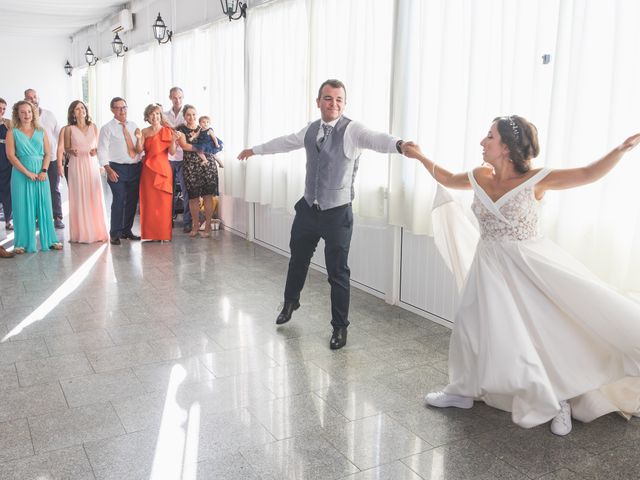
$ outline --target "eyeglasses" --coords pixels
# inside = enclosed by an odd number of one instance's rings
[[[128,106],[124,106],[118,107],[120,106],[116,106],[112,107],[113,109],[114,110],[118,110],[123,111],[128,109]]]

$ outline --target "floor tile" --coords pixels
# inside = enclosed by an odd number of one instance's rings
[[[267,444],[276,440],[263,425],[245,408],[239,409],[217,414],[205,415],[200,416],[200,422],[198,426],[198,460],[208,460],[211,455],[221,453],[232,453],[247,447]],[[191,405],[188,417],[192,418],[196,413],[196,404]],[[189,424],[188,418],[185,423]]]
[[[571,434],[567,437],[569,441],[582,448],[592,453],[596,454],[604,452],[623,444],[633,441],[640,441],[640,421],[634,418],[630,421],[628,421],[616,413],[612,413],[585,424],[574,420]]]
[[[35,339],[25,340],[0,343],[0,364],[11,364],[18,361],[26,361],[50,356],[43,338],[37,338]]]
[[[4,390],[0,390],[0,422],[28,416],[67,409],[68,406],[59,383],[55,383],[34,385],[30,387],[23,387],[15,389]]]
[[[50,383],[62,379],[71,378],[94,373],[94,372],[84,353],[73,353],[69,354],[34,360],[16,362],[16,366],[19,380],[21,386],[30,386],[35,384]]]
[[[498,429],[500,425],[479,416],[471,409],[444,408],[440,409],[421,405],[415,405],[410,408],[388,412],[391,417],[420,437],[436,447],[458,440],[471,437]]]
[[[441,480],[526,480],[530,478],[518,471],[500,459],[469,440],[464,440],[459,442],[443,446],[403,459],[404,463],[424,479]]]
[[[374,383],[370,383],[349,382],[330,385],[328,388],[316,391],[315,394],[321,398],[343,415],[351,420],[363,418],[394,410],[408,408],[411,404],[407,399],[395,393],[382,385]]]
[[[433,447],[387,415],[383,414],[373,416],[338,425],[330,425],[324,428],[323,436],[339,451],[362,471],[429,450]]]
[[[70,407],[76,407],[85,405],[96,404],[133,395],[142,395],[145,391],[144,386],[136,376],[131,369],[123,369],[61,380],[60,383],[65,394],[65,396]]]
[[[240,374],[255,371],[264,370],[276,366],[276,362],[260,351],[253,349],[239,349],[207,354],[200,356],[201,360],[205,365],[216,377],[220,377]]]
[[[358,473],[344,477],[344,480],[422,480],[423,477],[421,477],[400,461],[396,461],[391,463],[368,469]]]
[[[136,376],[144,386],[147,391],[166,391],[172,374],[177,368],[184,372],[184,378],[180,380],[182,385],[190,383],[208,382],[216,378],[205,366],[198,357],[189,357],[167,362],[149,364],[133,367],[133,371]]]
[[[15,364],[0,364],[0,390],[8,390],[18,388],[19,384]]]
[[[550,432],[548,423],[534,428],[526,429],[513,425],[488,432],[471,439],[476,443],[528,476],[534,478],[550,473],[565,466],[571,469],[578,468],[590,464],[592,456],[590,453],[571,442],[566,438],[558,437]]]
[[[578,468],[570,468],[577,473],[587,480],[602,480],[606,479],[627,480],[637,480],[640,476],[640,448],[636,440],[618,446],[608,451],[606,451],[594,457],[591,462],[585,464]]]
[[[258,474],[267,478],[282,479],[328,480],[338,479],[358,471],[357,467],[336,450],[329,442],[319,436],[301,436],[270,443],[260,446],[241,450],[242,455]]]
[[[52,356],[62,355],[71,353],[88,351],[101,349],[110,347],[114,345],[113,341],[105,329],[95,329],[66,335],[47,337],[45,339],[46,344]]]
[[[225,454],[214,456],[210,459],[198,463],[196,475],[200,479],[248,480],[261,480],[261,477],[257,474],[240,453],[235,453],[231,454]]]
[[[97,480],[149,480],[152,474],[157,442],[157,432],[147,431],[133,433],[85,443],[85,450]],[[170,476],[172,470],[168,470],[165,478],[181,478],[178,476]],[[176,466],[182,459],[180,454],[180,458],[176,461],[173,457],[169,457]],[[157,478],[162,478],[157,467],[156,472]],[[175,448],[176,452],[181,452],[181,448]]]
[[[81,445],[26,457],[6,463],[0,463],[0,478],[6,480],[95,480],[94,475],[86,455]]]
[[[275,438],[280,439],[301,435],[306,431],[315,429],[317,427],[326,427],[336,424],[342,424],[348,421],[345,417],[341,415],[323,400],[312,394],[303,394],[276,399],[268,402],[257,403],[247,408],[258,420]]]
[[[129,345],[123,345],[84,352],[96,372],[103,372],[122,369],[146,364],[160,362],[158,361],[165,360],[146,343],[138,343]]]
[[[110,403],[103,403],[68,409],[64,411],[37,416],[29,417],[29,421],[35,452],[40,453],[54,450],[95,440],[112,437],[124,433],[123,427]]]
[[[33,455],[34,452],[28,424],[26,418],[22,418],[0,423],[0,463],[19,458]]]
[[[105,328],[116,345],[133,344],[154,340],[173,337],[175,335],[165,325],[147,322],[145,323],[137,323],[129,325],[113,326]]]

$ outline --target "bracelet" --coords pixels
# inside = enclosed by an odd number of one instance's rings
[[[47,173],[48,169],[47,171],[47,168],[42,168],[41,171],[41,173]]]
[[[396,149],[398,153],[402,154],[402,146],[404,142],[403,140],[398,140],[396,143]]]

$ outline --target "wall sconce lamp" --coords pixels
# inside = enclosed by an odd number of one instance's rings
[[[168,30],[159,12],[157,18],[155,22],[152,26],[154,38],[161,44],[171,41],[172,36],[173,32],[170,30]]]
[[[99,59],[99,58],[95,56],[90,47],[89,45],[85,53],[85,59],[88,65],[91,66],[97,65],[96,64]]]
[[[223,13],[229,17],[229,21],[238,19],[242,18],[246,18],[247,3],[239,0],[220,0],[221,5]]]
[[[118,32],[116,32],[115,36],[112,42],[111,43],[113,52],[115,53],[117,57],[125,56],[124,55],[124,53],[128,51],[128,47],[125,46],[119,36]]]
[[[69,61],[67,60],[64,66],[64,70],[67,75],[71,77],[73,68]]]

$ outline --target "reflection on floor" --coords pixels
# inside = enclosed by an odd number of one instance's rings
[[[640,422],[610,415],[588,425],[576,424],[568,438],[553,437],[546,425],[528,431],[511,425],[509,415],[477,403],[472,410],[432,409],[423,406],[423,394],[445,384],[449,330],[355,289],[353,290],[349,344],[339,352],[329,350],[328,284],[321,273],[311,272],[299,310],[285,327],[274,326],[288,259],[220,230],[210,238],[191,239],[176,228],[173,243],[123,242],[121,246],[65,245],[65,251],[30,254],[0,262],[0,377],[0,479],[343,479],[515,479],[640,478]]]

